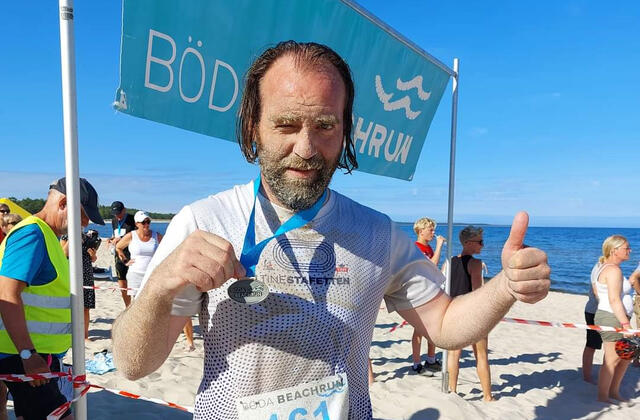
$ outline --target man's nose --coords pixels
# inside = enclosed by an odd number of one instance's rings
[[[296,142],[293,150],[295,154],[301,158],[306,160],[314,157],[317,153],[317,149],[315,144],[315,140],[313,134],[310,130],[305,128],[301,130],[298,134],[296,138]]]

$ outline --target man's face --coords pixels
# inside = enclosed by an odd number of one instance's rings
[[[484,244],[483,238],[483,234],[480,234],[473,237],[466,241],[465,246],[466,247],[473,253],[471,254],[478,254],[482,251]]]
[[[68,234],[68,216],[66,202],[66,198],[65,196],[63,202],[62,207],[58,207],[62,210],[59,211],[58,225],[57,230],[62,234]],[[90,220],[83,208],[81,206],[81,227],[85,228],[89,225]]]
[[[278,59],[266,73],[260,84],[261,114],[258,129],[257,150],[265,191],[269,199],[292,210],[299,210],[311,207],[326,189],[337,166],[343,146],[343,114],[345,99],[345,86],[337,70],[331,66],[306,67],[302,65],[296,66],[292,57],[286,56]]]
[[[434,236],[434,227],[430,226],[428,226],[420,231],[419,235],[420,239],[424,240],[424,241],[428,242],[432,240]]]

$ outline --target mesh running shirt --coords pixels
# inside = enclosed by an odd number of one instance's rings
[[[309,224],[273,239],[264,249],[256,267],[256,277],[268,286],[270,293],[262,303],[251,305],[236,302],[228,297],[227,290],[233,279],[217,289],[202,294],[189,285],[174,301],[173,315],[187,316],[199,312],[205,352],[204,374],[196,397],[194,419],[238,419],[236,400],[317,380],[336,374],[347,374],[349,393],[349,419],[368,419],[372,416],[367,377],[367,362],[375,321],[383,297],[390,311],[417,307],[432,299],[439,293],[444,277],[413,243],[387,216],[358,204],[331,190],[327,201]],[[155,267],[195,229],[211,232],[228,240],[239,257],[253,202],[253,182],[196,202],[184,208],[173,219],[149,266],[143,285]],[[293,214],[289,211],[275,206],[259,194],[256,203],[256,242],[270,236]]]

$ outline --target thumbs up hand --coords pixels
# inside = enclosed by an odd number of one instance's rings
[[[504,273],[506,277],[505,287],[510,295],[517,300],[528,303],[534,303],[542,299],[547,295],[550,285],[550,276],[551,270],[547,263],[547,257],[545,251],[524,246],[524,240],[528,225],[529,219],[527,212],[519,212],[514,218],[509,236],[502,249],[502,264]]]

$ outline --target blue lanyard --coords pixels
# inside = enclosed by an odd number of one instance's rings
[[[311,207],[296,213],[280,226],[272,236],[267,238],[256,244],[255,241],[255,212],[256,202],[260,184],[260,176],[254,182],[254,201],[245,236],[240,262],[246,270],[247,276],[251,277],[255,276],[255,267],[261,253],[269,241],[278,236],[305,225],[315,217],[321,208],[327,196],[327,190],[325,190],[319,200]]]
[[[125,215],[121,221],[118,221],[118,235],[120,235],[120,231],[122,226],[125,222],[126,220],[126,215],[127,217],[126,213]]]

